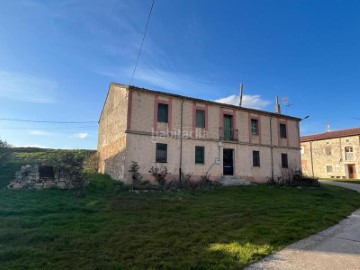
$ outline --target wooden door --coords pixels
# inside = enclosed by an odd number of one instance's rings
[[[352,179],[356,178],[356,176],[355,165],[353,164],[349,164],[348,166],[348,170],[349,178]]]

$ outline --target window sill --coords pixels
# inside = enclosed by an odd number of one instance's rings
[[[195,163],[195,165],[205,165],[205,163]]]

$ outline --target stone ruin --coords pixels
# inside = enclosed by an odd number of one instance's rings
[[[7,187],[10,189],[41,189],[54,188],[54,187],[62,189],[73,189],[74,187],[70,177],[64,173],[56,169],[52,166],[34,165],[26,165],[21,167],[21,169],[15,173],[15,179],[11,181]]]

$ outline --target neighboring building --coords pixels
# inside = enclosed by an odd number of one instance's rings
[[[301,137],[301,146],[302,172],[308,175],[323,178],[357,178],[360,174],[360,128],[354,128],[345,130],[331,131],[319,134]]]
[[[166,166],[169,173],[167,180],[178,178],[180,174],[180,168],[183,173],[192,173],[194,179],[198,178],[208,172],[214,180],[226,175],[234,175],[240,178],[258,182],[265,182],[267,177],[278,176],[288,168],[295,170],[301,168],[300,153],[299,118],[247,108],[198,99],[162,92],[149,90],[115,83],[111,83],[99,122],[98,150],[100,157],[100,172],[109,174],[112,178],[127,182],[131,182],[131,175],[128,171],[132,161],[138,162],[144,179],[150,180],[154,178],[148,173],[152,166],[158,167]]]

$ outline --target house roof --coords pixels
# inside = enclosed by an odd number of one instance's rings
[[[360,135],[360,128],[350,128],[352,129],[348,129],[333,131],[331,131],[323,133],[305,136],[301,137],[301,142],[306,142],[319,140],[323,140],[337,138],[345,137],[354,136]]]
[[[238,109],[240,108],[245,111],[252,112],[258,114],[269,115],[271,116],[285,118],[295,120],[300,122],[301,118],[285,115],[261,110],[242,107],[237,106],[223,103],[196,98],[181,95],[165,92],[147,89],[146,88],[142,88],[130,85],[126,85],[113,82],[111,84],[117,85],[118,86],[127,88],[130,90],[132,90],[156,94],[172,97],[183,99],[191,100],[196,102],[200,102],[225,107],[233,109]]]

